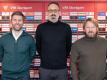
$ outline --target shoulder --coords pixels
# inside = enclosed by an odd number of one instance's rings
[[[5,33],[5,34],[1,36],[1,39],[8,37],[10,37],[8,36],[12,33],[8,32],[10,33]]]
[[[24,40],[22,41],[24,41],[31,44],[33,43],[34,45],[36,42],[36,41],[32,35],[27,32],[24,32],[25,36]]]
[[[70,25],[64,22],[60,21],[60,24],[64,25],[62,26],[70,27]]]
[[[46,22],[39,24],[37,27],[36,32],[39,31],[40,31],[45,28],[45,27],[49,25],[48,22]]]
[[[98,37],[98,40],[101,41],[107,41],[107,39],[102,37]]]
[[[84,38],[82,38],[77,40],[73,43],[72,47],[77,47],[82,45],[84,41]]]
[[[98,42],[102,44],[107,45],[107,38],[99,37],[98,38]]]
[[[106,46],[107,47],[107,38],[103,38],[103,37],[98,37],[98,43],[100,43],[101,45],[99,45],[103,47],[103,46]],[[103,46],[102,45],[103,45]]]
[[[85,36],[81,38],[74,42],[73,45],[80,48],[83,47],[85,47],[88,42],[87,41],[85,38]]]
[[[11,33],[6,33],[0,37],[0,43],[4,43],[2,42],[9,40],[11,38],[9,37]]]
[[[60,21],[60,26],[64,28],[66,30],[67,30],[68,33],[70,31],[71,33],[71,28],[69,24],[65,23]]]
[[[48,22],[46,22],[39,24],[38,27],[42,27],[48,24]]]
[[[84,41],[84,37],[82,38],[81,38],[75,41],[74,44],[80,44]]]
[[[32,35],[27,32],[26,33],[24,30],[23,35],[28,37],[30,39],[34,39]]]

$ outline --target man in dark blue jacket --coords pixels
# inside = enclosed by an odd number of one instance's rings
[[[27,33],[24,31],[22,29],[23,24],[24,20],[24,14],[23,16],[22,12],[16,11],[17,12],[13,12],[13,14],[11,16],[11,32],[8,33],[4,35],[0,38],[0,59],[2,59],[2,80],[30,80],[29,70],[31,62],[34,57],[36,53],[35,41],[32,36]]]

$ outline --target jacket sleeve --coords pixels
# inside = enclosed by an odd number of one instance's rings
[[[30,53],[31,61],[35,58],[36,54],[36,43],[34,39],[33,38],[32,36],[32,40],[30,48]]]
[[[3,58],[4,52],[4,50],[2,44],[2,39],[0,37],[0,61],[1,63]]]
[[[72,34],[70,26],[68,24],[67,28],[66,41],[66,48],[67,56],[69,56],[71,50],[72,40]]]
[[[78,50],[75,44],[72,46],[71,54],[70,59],[71,57],[71,75],[73,79],[74,80],[79,80],[78,77],[77,62],[78,62],[79,54]]]
[[[41,52],[41,39],[40,30],[40,26],[38,26],[36,30],[35,38],[36,40],[36,45],[37,51],[39,54],[40,56]]]

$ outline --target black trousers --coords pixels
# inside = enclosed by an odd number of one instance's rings
[[[55,70],[48,69],[40,68],[40,80],[68,80],[68,76],[67,69],[63,69]]]

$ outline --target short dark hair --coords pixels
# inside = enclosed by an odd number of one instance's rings
[[[23,21],[25,18],[24,14],[20,11],[16,11],[12,13],[11,18],[11,20],[14,15],[18,15],[23,17]]]
[[[58,6],[60,9],[60,6],[58,2],[51,2],[48,4],[48,8],[51,4],[54,4]]]
[[[85,29],[85,27],[88,21],[93,23],[97,28],[99,27],[98,24],[97,20],[93,18],[89,18],[87,19],[86,19],[83,25],[83,29]]]

